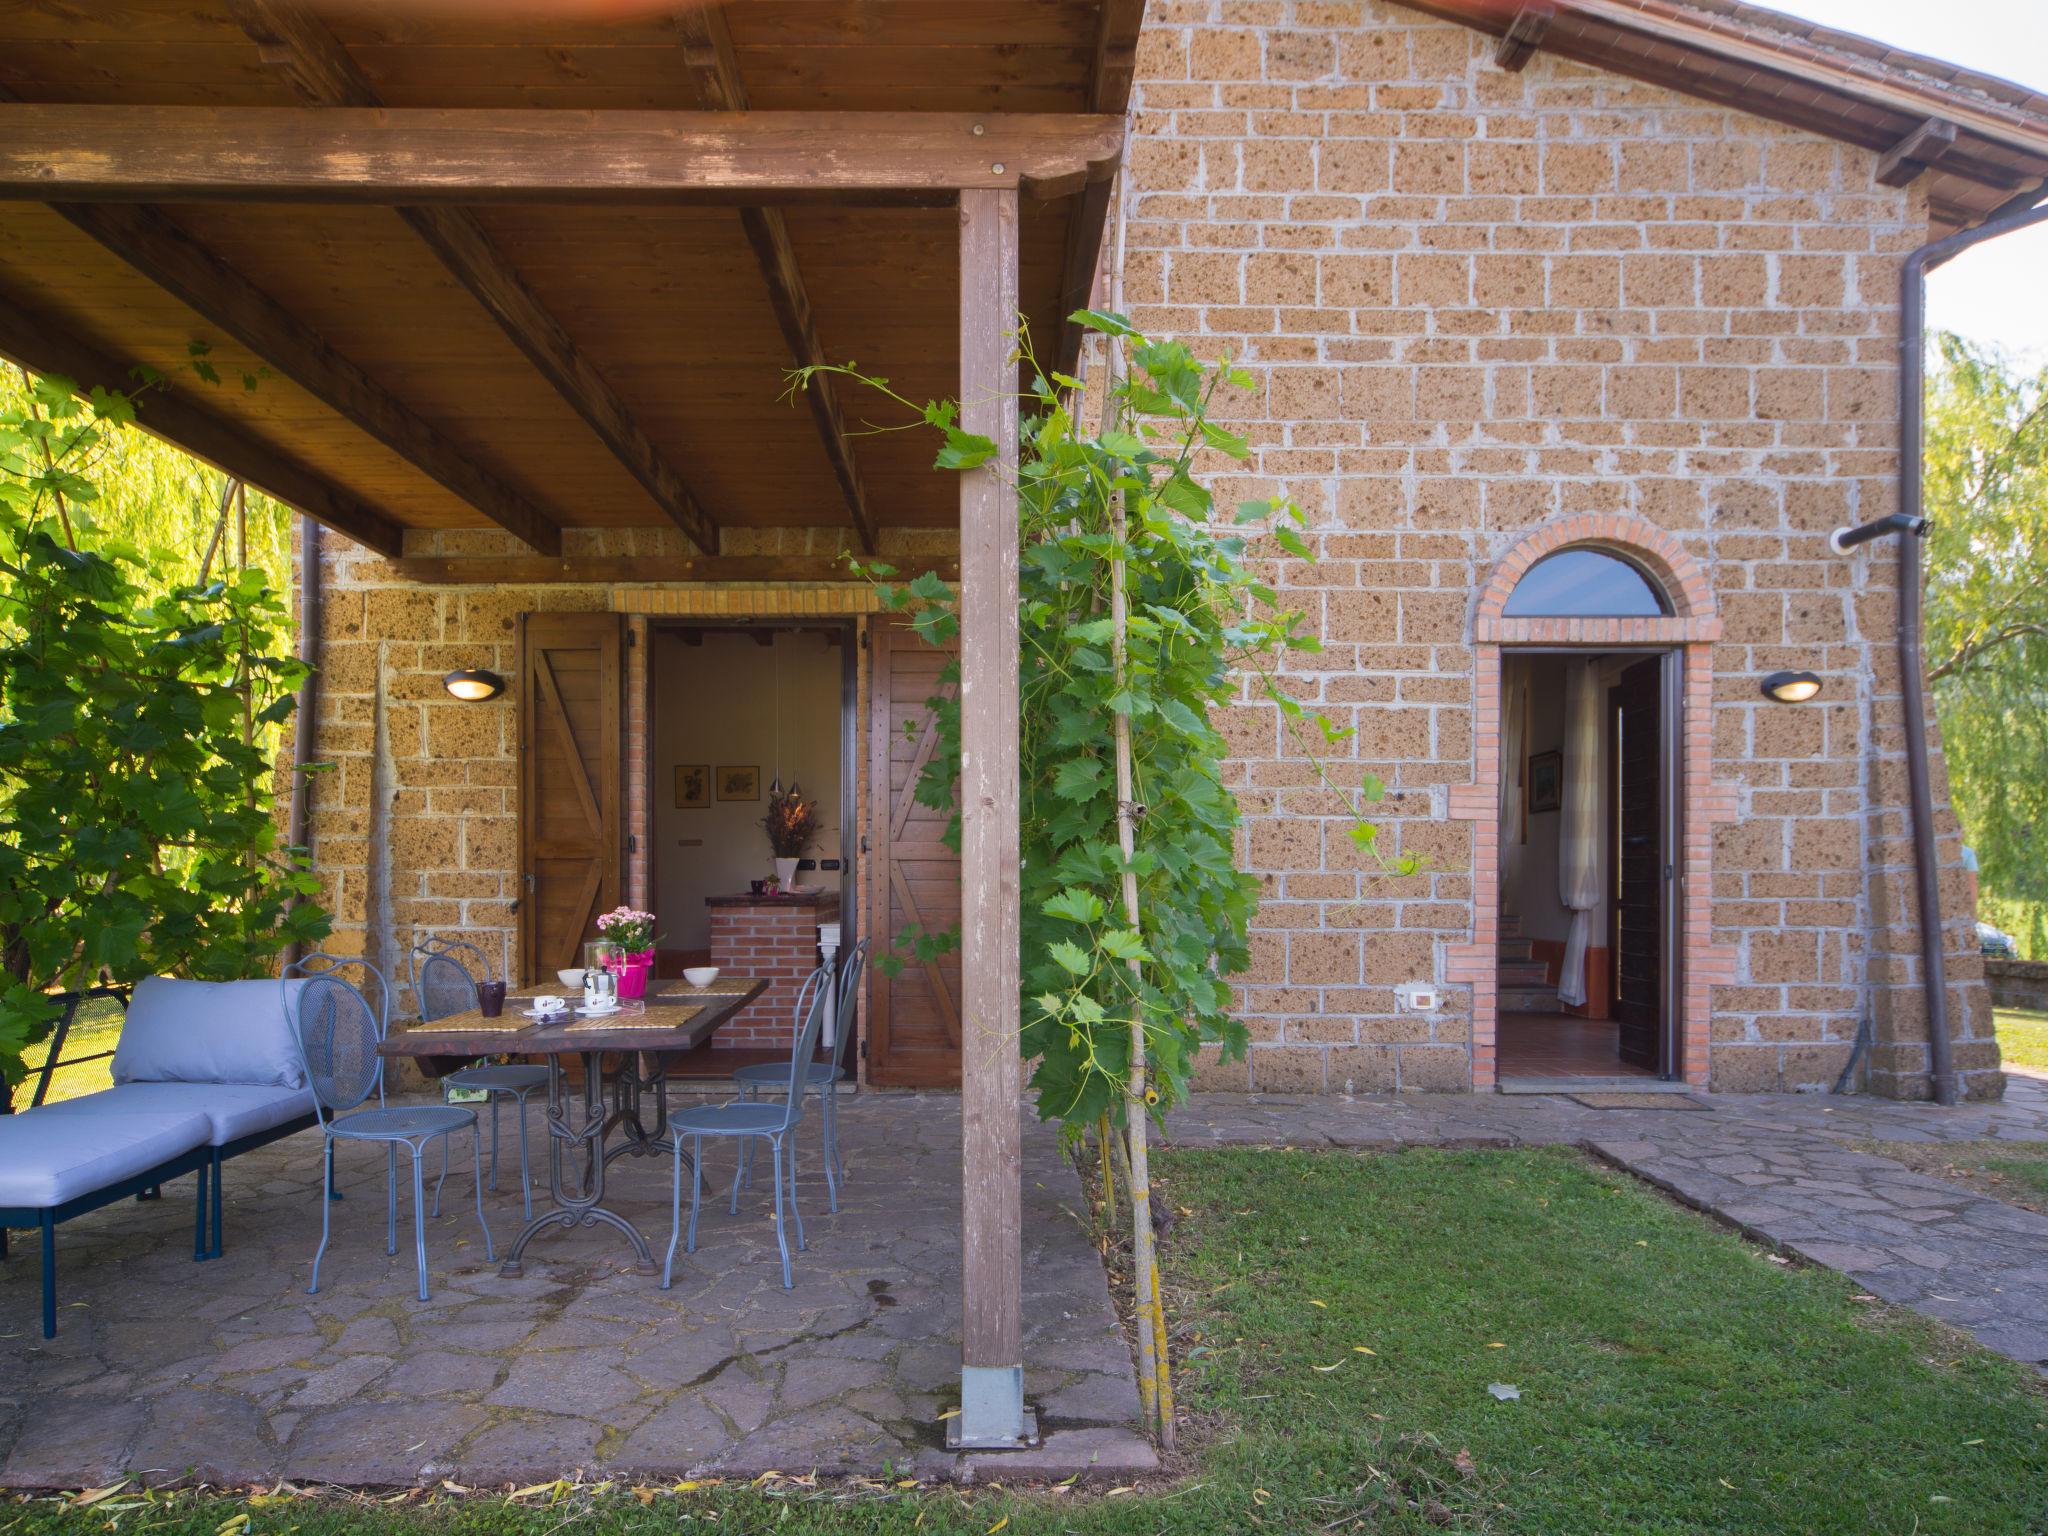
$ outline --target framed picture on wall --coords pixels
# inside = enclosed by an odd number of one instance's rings
[[[1528,807],[1531,813],[1556,812],[1561,808],[1562,751],[1554,750],[1531,755],[1528,761]]]
[[[754,801],[760,798],[758,766],[719,766],[716,771],[716,798],[720,801]]]
[[[676,808],[707,808],[711,802],[710,771],[709,765],[676,765],[674,769],[674,804]]]

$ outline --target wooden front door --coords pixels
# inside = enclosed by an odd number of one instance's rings
[[[956,653],[933,649],[906,627],[878,622],[871,629],[871,683],[868,871],[875,955],[886,953],[906,927],[938,933],[959,923],[961,856],[942,841],[950,813],[916,803],[917,778],[935,750],[937,733],[927,699],[957,692],[956,683],[940,681],[940,672]],[[893,979],[870,965],[868,1077],[877,1084],[910,1087],[955,1086],[961,1077],[960,958],[957,950],[922,964],[906,952],[903,967]]]
[[[619,903],[621,886],[622,698],[621,618],[611,613],[524,614],[520,619],[519,734],[521,890],[521,979],[526,984],[551,979],[555,970],[581,964],[582,943],[594,934],[594,918]]]
[[[1625,1063],[1660,1071],[1666,989],[1663,961],[1667,851],[1663,802],[1666,773],[1662,685],[1664,658],[1652,656],[1625,669],[1615,690],[1618,822],[1615,899],[1615,997],[1619,1054]]]

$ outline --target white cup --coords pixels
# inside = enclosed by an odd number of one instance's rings
[[[541,995],[532,999],[532,1008],[534,1012],[542,1014],[551,1014],[562,1011],[568,1006],[563,998],[550,995]]]

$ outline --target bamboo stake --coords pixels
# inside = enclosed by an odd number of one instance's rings
[[[1155,1262],[1153,1273],[1153,1306],[1156,1334],[1155,1352],[1159,1363],[1158,1406],[1162,1445],[1171,1452],[1175,1443],[1175,1409],[1169,1346],[1160,1291],[1159,1271]]]
[[[1097,1130],[1097,1142],[1100,1164],[1104,1223],[1113,1230],[1117,1225],[1115,1213],[1115,1182],[1112,1145],[1112,1128],[1109,1115],[1106,1110],[1099,1119]]]

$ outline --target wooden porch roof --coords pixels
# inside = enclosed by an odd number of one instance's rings
[[[144,403],[145,423],[366,543],[396,552],[400,530],[500,526],[553,554],[563,529],[673,524],[713,554],[721,527],[843,526],[860,547],[882,526],[954,526],[958,487],[929,473],[929,444],[908,435],[860,435],[873,398],[849,385],[809,401],[785,399],[787,371],[801,361],[858,361],[915,399],[958,391],[958,217],[950,195],[878,199],[842,193],[766,209],[672,197],[389,207],[314,198],[286,203],[252,186],[244,195],[59,204],[0,198],[0,354],[34,368],[115,385],[138,362],[171,374],[170,395]],[[291,0],[97,0],[90,6],[0,6],[0,102],[121,107],[141,126],[157,108],[268,109],[439,109],[501,109],[553,125],[593,112],[991,114],[1120,119],[1129,93],[1143,0],[748,0],[728,7],[422,7],[393,0],[310,6]],[[1020,300],[1044,356],[1058,353],[1064,314],[1085,301],[1098,254],[1115,143],[1087,174],[1024,187]],[[225,384],[213,389],[177,371],[192,340],[205,340]]]

